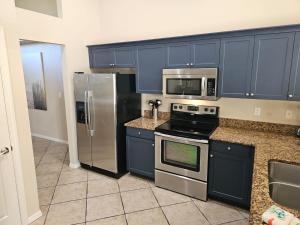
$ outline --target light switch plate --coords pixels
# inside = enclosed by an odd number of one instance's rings
[[[292,119],[293,115],[293,112],[290,110],[286,110],[286,116],[285,114],[286,119]]]
[[[260,116],[261,114],[261,108],[259,107],[255,107],[254,112],[254,116]]]

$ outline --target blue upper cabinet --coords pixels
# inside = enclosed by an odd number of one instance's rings
[[[195,42],[185,42],[169,44],[167,47],[167,68],[174,68],[197,67],[217,67],[219,64],[219,59],[220,41],[217,39],[212,39],[210,40],[203,40]]]
[[[91,68],[112,67],[135,67],[136,57],[136,48],[134,47],[129,48],[121,47],[119,48],[91,48],[89,52],[90,58],[90,64]]]
[[[115,62],[115,56],[114,49],[112,48],[93,48],[89,51],[90,63],[91,68],[92,68],[111,67]]]
[[[115,66],[120,67],[135,67],[136,63],[136,48],[128,48],[122,47],[124,48],[116,48],[115,51]]]
[[[255,38],[254,56],[252,73],[251,90],[251,97],[259,99],[287,99],[291,65],[293,49],[294,37],[294,33],[280,33],[278,34],[257,35]]]
[[[162,93],[162,71],[166,66],[166,47],[163,45],[149,45],[145,46],[138,47],[137,52],[137,92],[144,93]]]
[[[248,97],[250,92],[251,73],[253,56],[254,40],[254,36],[246,36],[244,37],[226,38],[221,40],[221,51],[219,71],[219,95],[223,97],[235,97],[239,98]]]
[[[167,46],[167,67],[170,68],[180,68],[189,67],[191,63],[191,47],[190,43],[175,43],[177,44],[172,44]]]
[[[296,34],[294,48],[293,58],[292,65],[290,82],[289,87],[288,99],[291,100],[300,100],[300,32],[297,32]]]
[[[219,63],[220,44],[220,40],[214,39],[210,39],[212,40],[202,41],[196,42],[192,44],[192,48],[191,53],[192,53],[191,60],[192,60],[191,65],[197,67],[218,67]]]

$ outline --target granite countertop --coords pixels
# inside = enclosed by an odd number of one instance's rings
[[[300,211],[290,209],[277,204],[269,197],[268,176],[268,160],[279,160],[292,163],[300,163],[300,139],[295,136],[269,132],[265,132],[250,130],[227,127],[218,127],[214,133],[209,137],[213,140],[216,140],[254,146],[255,148],[255,153],[253,174],[252,193],[250,213],[250,225],[262,224],[261,217],[262,213],[272,205],[274,204],[292,213],[297,217],[300,218]]]
[[[128,127],[139,128],[151,130],[155,130],[156,127],[166,122],[168,120],[161,119],[157,119],[156,121],[153,119],[142,117],[139,118],[131,121],[130,121],[124,124]]]

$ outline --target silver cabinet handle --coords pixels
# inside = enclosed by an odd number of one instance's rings
[[[155,145],[156,144],[152,144],[153,148]]]
[[[229,146],[228,145],[227,150],[231,150],[231,147]]]
[[[186,62],[186,66],[189,66],[191,64],[187,63]]]
[[[207,144],[208,142],[208,140],[196,139],[187,138],[181,137],[165,134],[160,133],[158,132],[154,132],[155,135],[162,137],[174,139],[181,141],[189,142],[192,143],[192,142],[196,143],[200,143]]]
[[[138,135],[141,135],[141,132],[139,130]]]
[[[215,156],[212,154],[210,154],[210,158],[213,158]]]
[[[249,93],[244,94],[247,96],[249,96]]]
[[[291,94],[288,95],[289,98],[293,98],[293,95]]]
[[[193,66],[195,64],[191,63],[190,62],[190,66]]]
[[[249,94],[252,96],[254,96],[254,93]]]
[[[4,155],[9,153],[9,148],[6,147],[0,150],[0,156]]]

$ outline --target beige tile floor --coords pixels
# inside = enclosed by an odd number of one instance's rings
[[[38,187],[40,204],[43,216],[31,224],[34,225],[69,225],[73,224],[88,225],[217,225],[221,224],[232,225],[244,225],[248,224],[248,212],[244,210],[211,200],[205,202],[194,199],[156,187],[152,181],[144,179],[128,174],[118,180],[102,175],[82,169],[72,169],[68,167],[68,163],[67,145],[57,143],[34,137],[33,142]]]

